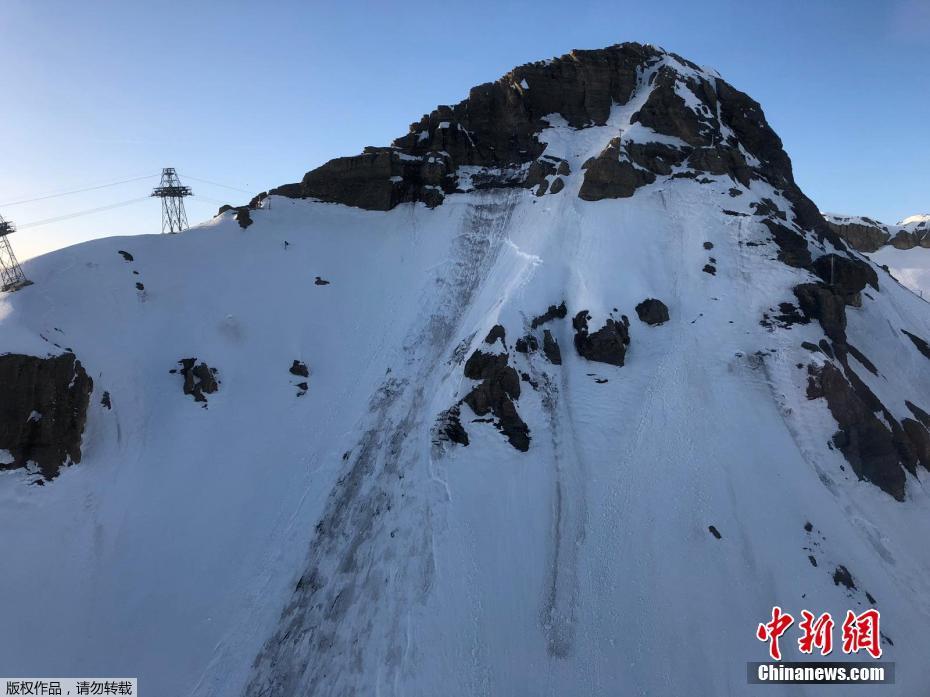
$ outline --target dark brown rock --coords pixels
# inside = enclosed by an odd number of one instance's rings
[[[839,586],[841,584],[850,590],[856,589],[856,584],[855,584],[851,574],[845,566],[839,564],[836,568],[833,574],[833,580],[835,585]]]
[[[236,219],[241,228],[245,229],[253,223],[250,213],[249,209],[246,207],[242,207],[238,209],[237,208]]]
[[[855,249],[862,252],[873,252],[887,244],[891,236],[886,226],[867,218],[859,219],[826,219],[827,225]]]
[[[636,142],[630,142],[625,145],[625,151],[630,161],[642,168],[659,175],[668,175],[672,173],[673,167],[682,164],[687,156],[687,151],[674,146],[663,143],[655,142],[640,143]]]
[[[587,201],[596,201],[604,199],[631,197],[639,187],[652,183],[657,179],[653,173],[636,167],[626,159],[621,160],[620,139],[615,137],[600,154],[587,164],[582,185],[578,196]]]
[[[535,351],[539,349],[538,341],[535,336],[528,334],[527,335],[518,339],[515,344],[515,351],[522,353],[527,353]]]
[[[911,443],[918,461],[925,469],[930,470],[930,435],[924,425],[914,419],[906,418],[901,421],[901,425],[905,434]]]
[[[809,283],[796,286],[793,291],[798,300],[798,304],[803,314],[808,320],[815,319],[819,321],[826,335],[835,342],[845,343],[846,316],[845,312],[846,302],[844,296],[836,293],[829,287],[824,284],[817,284]]]
[[[901,331],[906,335],[920,352],[923,355],[930,360],[930,345],[927,341],[916,335],[911,333],[903,329]]]
[[[466,362],[464,370],[465,377],[482,381],[470,391],[463,400],[477,416],[484,416],[490,413],[498,419],[497,426],[515,448],[524,452],[528,450],[530,441],[529,429],[518,413],[514,401],[520,397],[520,377],[516,370],[508,365],[508,356],[504,354],[488,354],[476,349]]]
[[[835,254],[827,254],[819,257],[814,261],[811,268],[824,282],[832,286],[840,293],[849,296],[859,293],[868,285],[872,286],[875,290],[879,290],[877,274],[874,269],[867,262],[847,256]]]
[[[852,384],[834,364],[827,362],[820,368],[809,368],[808,398],[825,397],[830,411],[840,428],[834,438],[834,443],[840,450],[859,478],[870,481],[898,500],[904,500],[906,478],[902,466],[898,440],[885,423],[874,414],[882,405],[860,380]],[[891,414],[884,413],[886,421]],[[848,375],[855,375],[849,370]]]
[[[12,462],[0,462],[0,469],[26,468],[28,462],[34,462],[45,479],[51,479],[57,476],[61,467],[81,461],[81,444],[93,382],[72,352],[47,358],[15,354],[0,355],[0,449],[10,451]]]
[[[491,329],[485,339],[485,344],[492,344],[499,339],[503,345],[506,346],[505,331],[504,327],[498,324]]]
[[[590,317],[586,310],[582,310],[573,318],[573,326],[576,332],[574,339],[575,346],[578,353],[587,360],[607,363],[612,365],[623,366],[627,347],[630,342],[628,323],[608,318],[602,328],[589,335],[588,324]]]
[[[799,268],[808,268],[811,263],[811,256],[808,245],[803,233],[778,223],[771,219],[761,221],[766,225],[773,236],[773,240],[779,248],[778,259],[787,265]]]
[[[565,304],[563,301],[559,306],[550,305],[545,313],[534,318],[531,323],[531,327],[535,329],[544,324],[555,319],[562,319],[566,317],[567,313],[567,309]]]
[[[460,413],[460,406],[457,404],[440,414],[438,421],[438,429],[440,438],[452,442],[467,446],[469,445],[469,438],[466,430],[461,422]]]
[[[652,298],[647,298],[636,306],[635,310],[640,320],[650,325],[659,325],[669,320],[669,315],[667,306],[660,300]]]
[[[560,347],[548,328],[543,333],[543,352],[546,357],[552,364],[561,365],[562,361]]]
[[[206,394],[215,393],[218,389],[218,383],[215,378],[215,371],[203,362],[197,363],[197,358],[186,358],[178,362],[181,367],[178,372],[184,377],[183,390],[185,395],[192,395],[197,402],[207,402]]]
[[[720,128],[714,116],[700,115],[687,106],[683,98],[676,92],[675,85],[679,77],[670,67],[663,67],[659,71],[654,82],[654,87],[640,111],[633,115],[631,122],[638,122],[660,134],[679,137],[690,145],[697,146],[709,145],[714,131]]]
[[[307,378],[309,375],[309,370],[306,364],[304,362],[294,359],[291,368],[290,366],[289,372],[294,375]]]
[[[719,145],[715,147],[707,147],[695,148],[688,157],[688,165],[696,170],[716,175],[727,175],[744,186],[749,187],[752,171],[740,151],[736,148],[723,145]]]

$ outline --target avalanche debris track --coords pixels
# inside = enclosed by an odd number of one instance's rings
[[[246,694],[258,697],[296,694],[361,694],[371,689],[371,675],[377,675],[377,685],[398,687],[401,678],[416,671],[416,653],[405,651],[407,614],[413,612],[430,590],[436,570],[432,552],[432,508],[437,498],[429,468],[428,405],[431,386],[445,377],[444,358],[454,350],[464,310],[501,249],[515,204],[512,192],[479,194],[467,213],[461,231],[452,244],[447,275],[436,275],[423,295],[423,324],[411,331],[404,343],[408,353],[399,378],[389,377],[379,388],[359,426],[365,435],[351,451],[347,472],[341,476],[313,536],[307,566],[281,618],[280,626],[259,655]]]

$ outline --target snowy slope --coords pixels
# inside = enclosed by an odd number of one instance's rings
[[[767,199],[790,212],[783,193],[757,178],[735,198],[731,178],[661,178],[624,198],[588,202],[578,197],[586,163],[619,134],[636,141],[666,140],[630,119],[651,92],[645,71],[630,102],[614,107],[605,125],[577,130],[554,114],[540,136],[548,154],[571,163],[563,190],[542,196],[518,187],[453,194],[437,207],[406,203],[384,212],[272,195],[242,230],[231,212],[181,235],[101,239],[37,258],[25,266],[35,285],[0,297],[1,350],[40,355],[72,348],[95,381],[81,462],[39,488],[25,471],[0,472],[0,609],[0,674],[138,675],[144,695],[485,695],[748,694],[745,662],[767,656],[754,631],[777,603],[794,612],[864,610],[871,594],[882,613],[884,660],[897,661],[897,684],[881,688],[882,695],[930,694],[926,631],[930,615],[930,503],[922,481],[909,473],[903,502],[858,477],[829,441],[838,427],[823,399],[807,399],[808,365],[826,359],[799,346],[824,336],[817,322],[772,327],[759,322],[812,275],[774,259],[778,250],[751,204]],[[861,308],[848,307],[848,338],[878,369],[860,376],[898,419],[908,416],[905,399],[927,406],[930,365],[899,328],[930,337],[930,315],[924,302],[879,272],[881,291],[864,290]],[[503,325],[510,363],[527,376],[516,404],[532,438],[524,453],[462,406],[468,446],[437,440],[437,418],[474,386],[461,367],[488,334]],[[594,329],[611,316],[629,315],[631,341],[623,367],[585,360],[573,348],[572,315],[588,309]],[[512,349],[535,317],[564,300],[570,316],[545,324],[561,347],[562,366]],[[220,388],[203,407],[182,393],[177,360],[195,356],[218,369]],[[648,296],[668,304],[670,321],[651,327],[636,318],[635,305]],[[299,398],[289,367],[295,358],[310,366],[309,391]],[[824,688],[768,686],[767,695],[814,695]],[[855,591],[833,583],[832,573],[841,564],[855,576]],[[788,661],[801,657],[788,636],[781,644]],[[815,254],[833,250],[830,242],[809,239]],[[112,410],[99,404],[103,389],[112,395]],[[683,75],[692,69],[665,57]]]

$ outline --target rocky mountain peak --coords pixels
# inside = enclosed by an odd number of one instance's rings
[[[255,208],[268,193],[298,198],[311,198],[373,210],[389,210],[401,203],[421,202],[434,208],[452,194],[484,188],[530,187],[540,195],[560,192],[570,176],[580,179],[571,194],[590,200],[632,196],[638,188],[665,178],[729,177],[736,187],[748,187],[753,179],[766,181],[793,203],[795,221],[803,228],[832,236],[813,204],[798,189],[780,139],[769,126],[759,104],[711,71],[675,54],[650,45],[624,43],[597,50],[576,50],[560,57],[519,66],[497,80],[471,88],[468,98],[452,106],[441,105],[411,125],[407,134],[385,147],[367,147],[361,155],[336,158],[307,173],[300,182],[284,185],[252,199]],[[559,127],[579,131],[598,129],[603,135],[598,151],[576,170],[549,143],[548,133]]]

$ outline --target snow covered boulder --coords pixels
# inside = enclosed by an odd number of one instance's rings
[[[57,356],[46,358],[16,354],[0,355],[0,450],[8,451],[9,457],[0,458],[0,469],[24,468],[32,461],[46,480],[57,476],[61,466],[81,462],[81,444],[93,382],[73,353],[65,353]]]

